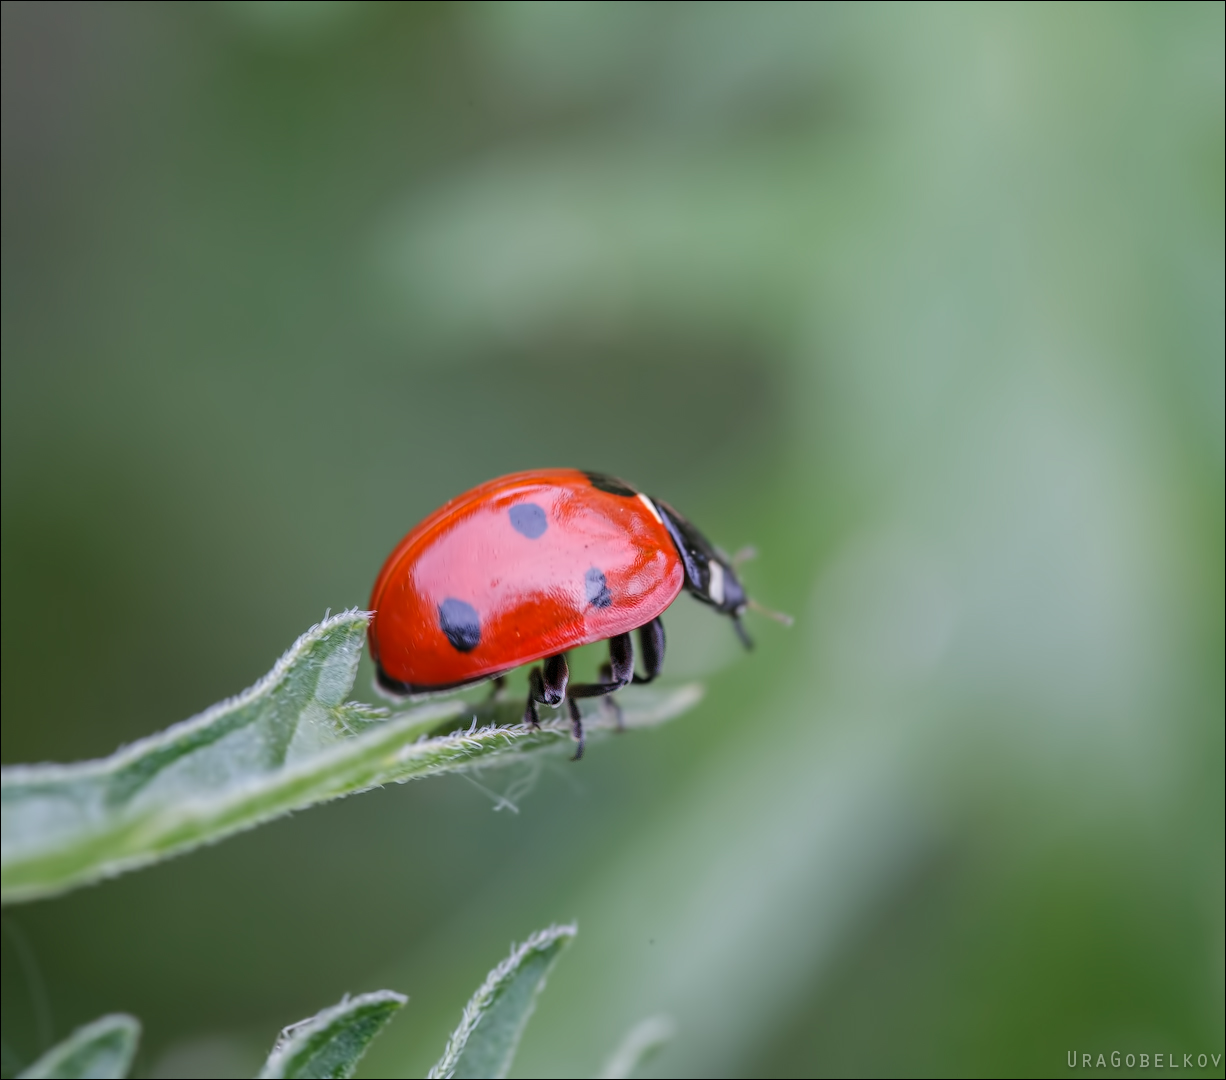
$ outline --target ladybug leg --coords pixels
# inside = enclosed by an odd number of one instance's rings
[[[657,617],[638,629],[644,669],[644,675],[634,674],[633,681],[640,684],[649,683],[658,676],[662,668],[666,642],[664,627],[661,618]]]
[[[544,696],[538,699],[543,703],[552,706],[559,706],[566,695],[569,676],[569,669],[565,653],[546,658],[543,668],[543,682]]]
[[[539,719],[536,707],[537,702],[551,706],[559,706],[567,694],[567,687],[569,676],[569,669],[565,654],[559,654],[546,659],[543,667],[533,668],[529,676],[530,689],[523,719],[524,723],[534,728],[539,727]]]
[[[601,698],[601,709],[612,716],[616,724],[619,733],[625,730],[624,715],[619,703],[611,693]],[[612,682],[612,664],[606,661],[598,670],[600,679],[606,684]]]
[[[569,696],[577,698],[595,697],[613,693],[631,682],[634,676],[634,653],[630,633],[625,633],[609,639],[610,657],[608,668],[608,678],[599,683],[572,685],[568,691]],[[602,668],[601,675],[605,678],[605,672]]]
[[[612,715],[616,723],[618,732],[624,731],[624,717],[621,707],[611,693],[601,698],[601,706],[602,710]],[[612,664],[606,661],[598,670],[602,683],[609,683],[612,679]]]
[[[609,639],[610,661],[600,668],[601,683],[573,685],[568,690],[568,700],[583,697],[592,697],[610,695],[631,682],[634,677],[634,655],[631,637],[628,632]],[[613,710],[619,730],[624,729],[624,718],[619,705],[611,698],[606,698],[606,708]]]
[[[534,729],[539,729],[539,717],[536,705],[538,699],[543,700],[544,690],[540,667],[531,669],[529,676],[529,691],[522,723]]]
[[[577,702],[573,696],[566,697],[572,724],[572,734],[578,743],[576,751],[571,760],[576,762],[582,758],[585,747],[585,735],[580,710]]]
[[[501,695],[505,688],[506,680],[505,675],[499,675],[492,680],[490,693],[487,700],[492,701],[497,700]]]

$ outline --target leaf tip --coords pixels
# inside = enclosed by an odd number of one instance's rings
[[[69,1037],[50,1049],[19,1074],[19,1080],[35,1080],[54,1077],[82,1077],[117,1078],[126,1077],[137,1048],[141,1032],[140,1022],[133,1016],[122,1012],[103,1016],[75,1030]]]
[[[370,1043],[397,1010],[408,1002],[407,996],[391,990],[381,990],[342,998],[341,1002],[282,1029],[259,1075],[264,1080],[283,1080],[318,1076],[349,1077]]]
[[[676,1025],[672,1018],[662,1013],[644,1019],[631,1028],[606,1063],[599,1076],[599,1080],[624,1080],[632,1075],[635,1071],[658,1053],[676,1035]]]
[[[537,997],[560,953],[577,934],[577,924],[553,924],[532,934],[520,945],[513,944],[509,955],[492,970],[465,1007],[460,1024],[451,1037],[442,1057],[428,1075],[433,1078],[446,1078],[458,1075],[505,1077]]]

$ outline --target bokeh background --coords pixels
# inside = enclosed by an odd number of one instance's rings
[[[590,1076],[636,1020],[663,1011],[679,1034],[650,1068],[660,1075],[1047,1074],[1074,1052],[1222,1053],[1224,1005],[1223,606],[1223,5],[980,6],[759,4],[5,4],[3,10],[3,761],[85,759],[182,718],[251,683],[323,612],[363,604],[381,560],[405,531],[452,494],[511,469],[570,464],[619,474],[678,506],[723,547],[758,546],[744,580],[760,600],[797,616],[793,630],[753,621],[758,650],[742,656],[728,625],[683,597],[669,614],[669,679],[706,682],[703,705],[660,731],[596,744],[582,764],[419,782],[321,807],[162,866],[3,915],[4,1075],[88,1018],[122,1008],[145,1021],[141,1076],[250,1076],[280,1027],[350,993],[390,986],[413,998],[362,1065],[367,1076],[422,1075],[486,970],[535,927],[576,917],[581,933],[542,997],[514,1075]],[[512,814],[481,788],[517,795]]]

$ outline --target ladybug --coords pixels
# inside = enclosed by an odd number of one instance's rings
[[[393,696],[446,691],[493,679],[497,690],[509,670],[543,660],[532,672],[523,723],[539,727],[537,704],[568,706],[580,759],[585,741],[577,699],[611,694],[632,682],[649,683],[661,672],[666,634],[660,617],[683,589],[730,618],[745,647],[753,646],[740,621],[749,601],[730,561],[672,507],[609,475],[568,469],[519,472],[489,481],[451,500],[409,532],[386,560],[374,586],[369,605],[374,614],[367,633],[380,687]],[[611,657],[595,683],[570,684],[566,651],[607,638]],[[643,673],[636,673],[631,631],[638,630]]]

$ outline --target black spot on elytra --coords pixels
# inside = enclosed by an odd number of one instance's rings
[[[475,648],[480,640],[480,627],[478,613],[469,603],[453,598],[447,598],[438,607],[439,624],[452,646],[459,651],[468,652]]]
[[[612,603],[612,598],[608,588],[605,575],[597,567],[592,567],[585,573],[585,586],[587,599],[590,604],[599,608],[609,607]]]
[[[619,496],[636,497],[638,493],[635,489],[620,479],[599,472],[585,471],[584,475],[589,479],[593,486],[602,491]]]
[[[537,539],[547,530],[547,519],[545,511],[538,505],[531,503],[522,503],[512,506],[509,511],[509,515],[512,525],[517,532],[530,539]]]

